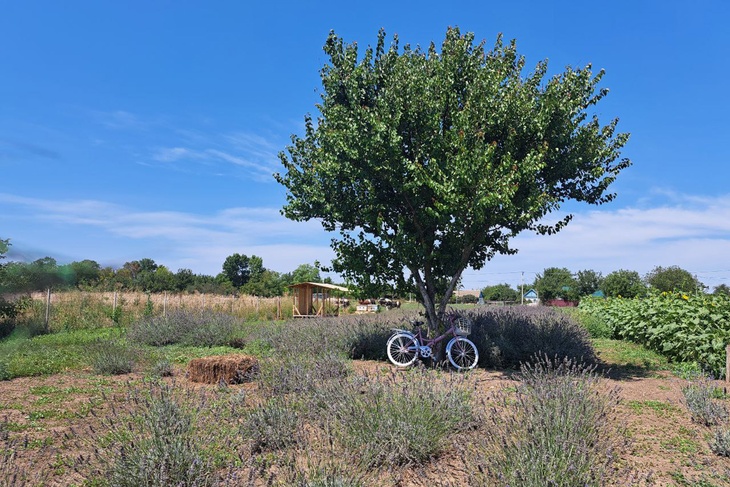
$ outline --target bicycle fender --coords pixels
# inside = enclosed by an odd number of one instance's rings
[[[415,334],[411,331],[403,329],[394,328],[390,330],[396,333],[404,333],[415,337]]]

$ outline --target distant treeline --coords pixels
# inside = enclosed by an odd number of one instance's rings
[[[193,273],[190,269],[179,269],[175,272],[149,258],[127,262],[121,268],[103,267],[94,260],[85,260],[59,265],[54,258],[46,257],[30,262],[0,262],[0,293],[24,293],[48,289],[65,290],[73,289],[106,291],[179,292],[196,292],[210,294],[246,294],[263,297],[284,296],[290,284],[307,281],[321,281],[319,270],[315,265],[303,264],[290,273],[281,273],[265,268],[260,257],[234,254],[225,259],[222,272],[214,276]],[[10,243],[5,239],[5,248]]]

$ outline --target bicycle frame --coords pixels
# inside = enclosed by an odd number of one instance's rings
[[[433,346],[443,341],[448,338],[453,338],[459,336],[456,332],[456,328],[452,323],[449,329],[442,334],[432,339],[424,336],[421,323],[414,323],[415,331],[400,329],[393,329],[394,331],[401,332],[413,335],[417,340],[420,345],[419,347],[418,354],[420,357],[427,358],[431,357],[433,352]]]
[[[426,337],[422,328],[423,323],[419,321],[411,322],[414,330],[394,329],[394,333],[388,340],[386,344],[386,351],[389,359],[395,366],[406,367],[411,365],[419,358],[434,358],[432,347],[447,339],[446,350],[446,357],[453,367],[459,370],[470,370],[478,364],[479,354],[476,345],[465,337],[461,332],[465,329],[471,330],[471,325],[456,321],[453,317],[449,317],[450,327],[443,333],[433,338]]]

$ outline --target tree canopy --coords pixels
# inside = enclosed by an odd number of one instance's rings
[[[693,275],[688,271],[676,266],[671,266],[667,267],[657,266],[644,277],[645,282],[652,288],[662,292],[679,292],[692,293],[704,290],[705,286]]]
[[[603,279],[603,290],[606,296],[611,297],[618,297],[631,298],[645,296],[647,289],[638,272],[621,269],[610,273]]]
[[[534,287],[537,292],[540,299],[543,303],[556,299],[563,299],[567,301],[575,301],[578,297],[578,284],[569,269],[565,268],[560,268],[553,267],[544,269],[543,273],[536,276]]]
[[[381,29],[375,48],[369,47],[361,54],[356,43],[346,44],[332,31],[323,47],[330,61],[321,69],[322,89],[316,122],[307,114],[304,137],[292,136],[292,144],[279,155],[285,171],[274,176],[288,190],[283,215],[298,221],[318,219],[326,230],[340,232],[331,242],[336,255],[332,268],[364,289],[380,290],[395,287],[403,292],[416,287],[431,326],[437,325],[465,267],[480,268],[494,255],[515,253],[509,240],[525,229],[547,234],[559,231],[570,219],[570,215],[549,224],[544,218],[570,199],[599,205],[614,199],[606,189],[631,161],[619,158],[629,134],[616,133],[617,119],[603,125],[588,111],[608,93],[598,87],[604,72],[593,73],[591,66],[575,69],[570,67],[546,80],[547,61],[539,62],[531,73],[524,74],[525,59],[518,54],[515,41],[505,44],[500,36],[490,52],[469,33],[462,35],[458,28],[449,28],[439,50],[433,42],[426,50],[400,45],[397,35],[386,49],[386,34]]]

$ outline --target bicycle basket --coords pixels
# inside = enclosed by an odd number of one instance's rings
[[[462,336],[466,336],[470,334],[472,330],[472,321],[465,317],[458,317],[453,322],[455,329],[455,334]]]

